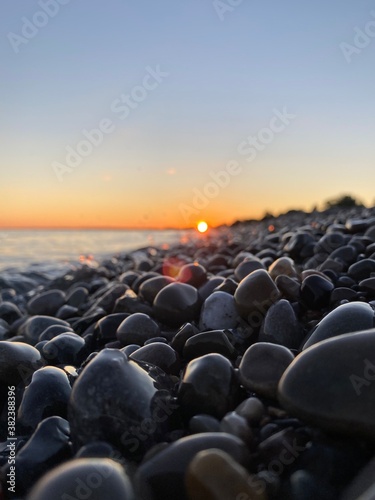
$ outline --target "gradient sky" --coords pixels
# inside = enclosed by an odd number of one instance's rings
[[[271,0],[204,0],[133,0],[66,0],[54,17],[38,15],[45,0],[3,1],[0,21],[1,93],[1,120],[0,227],[184,227],[201,218],[213,225],[260,216],[267,210],[277,214],[290,208],[311,209],[313,205],[347,192],[372,205],[375,199],[374,137],[375,11],[373,1],[349,0]],[[111,120],[112,130],[78,166],[58,177],[51,165],[57,162],[66,165],[66,146],[74,148],[85,138],[82,131],[95,129],[103,119]],[[285,109],[296,117],[250,160],[238,151],[239,144],[268,126],[276,111]],[[123,118],[114,104],[142,84],[148,68],[158,68],[167,75]],[[238,175],[231,175],[227,186],[213,189],[215,196],[197,206],[193,195],[212,182],[210,172],[223,170],[229,162],[236,162]],[[19,42],[26,17],[42,24],[47,17],[47,25],[38,28],[34,37]],[[356,30],[367,27],[373,35],[364,40],[355,40]],[[346,61],[341,44],[350,44],[356,49]],[[193,209],[188,220],[183,214],[181,205]]]

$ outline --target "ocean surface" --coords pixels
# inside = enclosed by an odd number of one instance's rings
[[[34,271],[43,273],[53,277],[63,273],[72,265],[76,265],[87,260],[94,260],[98,261],[115,254],[131,251],[141,247],[150,246],[170,245],[178,242],[183,238],[190,237],[193,231],[183,231],[169,230],[163,231],[151,230],[21,230],[0,230],[0,273],[4,274],[33,272]]]

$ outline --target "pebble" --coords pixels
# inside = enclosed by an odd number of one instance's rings
[[[185,481],[189,499],[194,500],[227,500],[231,499],[238,500],[266,500],[267,498],[260,482],[255,475],[250,475],[248,471],[227,453],[217,449],[209,449],[197,453],[189,465],[186,475]]]
[[[242,358],[239,368],[240,379],[245,388],[267,398],[273,399],[277,399],[277,389],[279,381],[286,369],[294,359],[292,352],[284,346],[262,342],[258,342],[248,348]]]
[[[66,300],[65,295],[61,290],[50,290],[39,294],[34,297],[27,303],[27,307],[28,311],[31,315],[41,315],[52,316],[58,311],[60,307],[64,305]]]
[[[239,387],[231,362],[225,357],[220,354],[208,354],[190,361],[187,366],[185,372],[178,389],[178,401],[181,405],[183,416],[189,418],[197,414],[205,413],[220,419],[228,412],[234,409],[238,405]]]
[[[43,366],[40,353],[38,350],[31,346],[22,342],[16,342],[0,341],[0,383],[5,386],[12,385],[16,385],[22,381],[26,384],[29,379],[34,372]]]
[[[158,320],[167,325],[173,327],[180,326],[185,322],[197,319],[200,311],[200,301],[197,289],[188,284],[175,282],[177,283],[172,283],[163,288],[156,296],[153,303],[153,309]]]
[[[278,392],[279,400],[284,409],[292,415],[329,432],[340,433],[346,436],[360,436],[366,439],[375,440],[375,420],[373,416],[373,402],[375,398],[375,329],[339,336],[327,340],[307,349],[295,359],[284,374],[280,382]]]
[[[174,279],[168,276],[157,276],[150,278],[145,281],[140,285],[139,289],[138,296],[149,303],[149,304],[153,304],[154,299],[161,289],[175,281]]]
[[[299,347],[303,338],[300,326],[293,309],[288,300],[281,299],[270,307],[266,314],[265,318],[260,331],[258,341],[261,342],[268,342],[282,345],[286,347],[295,349]]]
[[[247,276],[252,272],[258,269],[265,269],[265,267],[260,260],[255,258],[251,258],[250,260],[246,259],[239,264],[238,265],[234,271],[235,278],[240,282],[243,279]]]
[[[237,308],[241,316],[245,319],[251,320],[252,315],[264,316],[270,306],[280,298],[280,293],[267,271],[261,269],[252,272],[240,282],[234,296]]]
[[[212,330],[228,328],[228,329],[235,328],[239,321],[235,301],[232,295],[222,291],[214,291],[205,301],[202,307],[199,323],[199,328],[202,330]]]
[[[68,333],[62,333],[47,342],[42,348],[42,355],[46,363],[50,365],[59,365],[68,364],[78,366],[85,360],[88,354],[85,342],[83,338],[74,333]]]
[[[236,406],[235,412],[246,419],[250,426],[259,424],[261,420],[265,413],[265,407],[261,400],[255,397],[249,397],[243,401],[237,408]]]
[[[133,489],[129,478],[121,465],[111,459],[91,458],[81,458],[72,460],[53,469],[40,480],[35,486],[26,500],[55,500],[62,499],[66,500],[74,498],[79,499],[102,500],[106,498],[126,500],[135,500]]]
[[[20,333],[25,336],[26,341],[31,345],[35,345],[39,340],[40,335],[51,325],[61,325],[65,327],[69,330],[71,327],[69,323],[61,319],[55,318],[51,316],[37,315],[29,318],[22,326]]]
[[[295,266],[293,259],[286,257],[281,257],[276,259],[269,268],[268,271],[272,279],[275,280],[279,276],[287,276],[291,278],[298,278],[298,272]]]
[[[103,440],[111,443],[129,457],[137,457],[141,454],[162,435],[163,429],[169,416],[172,412],[165,401],[168,395],[162,386],[134,361],[130,360],[120,351],[116,349],[104,349],[91,360],[85,367],[74,385],[69,403],[68,419],[71,427],[72,440],[75,448],[94,441]],[[158,420],[155,415],[160,415],[160,409],[163,414]],[[163,403],[167,410],[163,410]]]
[[[155,500],[187,500],[187,496],[185,492],[185,476],[191,461],[199,452],[212,448],[218,449],[226,452],[235,460],[242,465],[247,462],[249,453],[243,441],[233,435],[221,432],[215,432],[213,433],[201,433],[190,436],[184,437],[174,442],[151,458],[140,465],[136,473],[135,479],[136,489],[139,498],[149,498]]]
[[[143,345],[145,341],[160,335],[160,330],[158,324],[146,314],[140,313],[134,313],[124,319],[118,327],[116,332],[116,336],[123,346],[131,344],[136,344]]]
[[[204,414],[199,414],[192,417],[189,422],[189,428],[192,434],[200,433],[205,432],[221,432],[220,424],[219,420],[214,417],[210,415]]]
[[[129,355],[129,359],[136,361],[141,361],[155,365],[162,369],[165,373],[178,375],[180,368],[180,360],[176,351],[171,347],[165,343],[158,342],[154,342],[138,349]]]
[[[55,367],[44,367],[34,372],[30,383],[24,391],[17,415],[17,420],[20,427],[27,433],[34,431],[38,424],[44,419],[51,416],[59,416],[63,418],[67,418],[67,406],[71,392],[71,388],[68,376],[62,369]]]
[[[23,316],[21,312],[18,307],[14,303],[6,301],[4,301],[0,303],[0,319],[2,319],[8,323],[8,324],[12,324]]]
[[[301,287],[301,302],[308,308],[314,310],[318,310],[329,306],[330,301],[330,297],[333,290],[334,286],[330,280],[318,275],[314,274],[306,277],[303,281]]]
[[[197,334],[189,338],[186,342],[183,349],[183,358],[189,361],[209,353],[217,353],[221,354],[229,359],[232,359],[236,357],[237,352],[229,340],[228,337],[223,330],[215,330]]]
[[[197,288],[204,284],[207,280],[207,273],[205,268],[201,265],[197,263],[185,264],[187,265],[182,266],[177,276],[177,281],[191,285]]]
[[[341,305],[336,308],[324,317],[318,324],[304,344],[303,349],[306,349],[320,341],[340,335],[355,332],[372,328],[374,325],[374,311],[369,304],[358,302],[354,302]]]
[[[348,275],[352,278],[357,281],[361,281],[365,279],[370,277],[370,274],[375,272],[375,260],[371,259],[363,259],[351,265],[348,270]]]

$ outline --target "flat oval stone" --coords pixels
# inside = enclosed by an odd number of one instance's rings
[[[177,375],[180,369],[180,361],[177,352],[167,344],[159,342],[155,342],[144,346],[130,354],[129,359],[136,361],[141,361],[152,364],[157,366],[167,373]]]
[[[210,415],[203,414],[199,414],[192,417],[189,422],[189,428],[192,434],[200,433],[205,432],[221,432],[220,424],[219,420],[215,418]]]
[[[185,483],[189,498],[199,500],[227,500],[231,499],[244,500],[266,500],[264,488],[259,488],[260,481],[254,475],[250,475],[247,470],[227,453],[218,449],[209,449],[197,453],[189,465],[186,475]]]
[[[62,333],[73,332],[73,331],[70,327],[66,327],[62,325],[52,325],[48,327],[47,327],[40,335],[38,340],[39,342],[47,340],[48,341],[60,334]]]
[[[147,315],[142,313],[134,313],[126,318],[117,328],[116,335],[119,341],[125,346],[131,344],[136,344],[143,345],[145,341],[160,335],[160,329],[156,322]]]
[[[68,305],[64,304],[56,313],[56,317],[62,319],[67,319],[75,317],[79,312],[79,309],[75,307]]]
[[[72,327],[68,322],[51,316],[38,315],[29,318],[21,327],[20,334],[23,334],[29,344],[34,345],[39,342],[39,337],[46,329],[48,327],[52,325],[61,325],[66,326],[68,330]]]
[[[304,350],[319,342],[340,335],[368,329],[372,328],[374,325],[374,311],[369,304],[361,302],[353,302],[338,306],[320,321],[308,339],[303,346]]]
[[[265,413],[265,408],[262,402],[257,398],[255,397],[251,397],[244,400],[234,411],[246,419],[250,425],[257,425]]]
[[[183,349],[183,357],[187,360],[191,360],[210,353],[217,353],[221,354],[229,359],[235,358],[237,353],[224,331],[220,330],[213,330],[215,331],[204,332],[194,335],[187,340]]]
[[[47,342],[42,348],[42,355],[47,364],[53,365],[68,364],[75,366],[79,366],[84,360],[88,354],[88,351],[84,339],[76,334],[67,332],[69,333],[62,333]]]
[[[269,274],[262,268],[251,273],[240,282],[234,296],[237,308],[240,314],[244,319],[248,319],[251,315],[256,313],[264,316],[269,307],[280,298],[280,293]]]
[[[74,287],[76,288],[72,288],[66,296],[66,304],[75,307],[79,307],[86,302],[87,298],[88,298],[89,294],[87,289],[83,287]]]
[[[370,277],[370,274],[375,272],[375,260],[371,259],[363,259],[351,265],[348,270],[348,275],[356,281],[360,281]]]
[[[297,348],[300,346],[302,338],[302,330],[299,324],[294,311],[288,300],[281,299],[270,307],[263,322],[259,335],[259,342],[268,342],[282,345],[289,348]]]
[[[200,301],[197,289],[190,285],[183,283],[173,283],[163,288],[156,296],[153,305],[156,317],[163,323],[169,326],[179,326],[186,322],[196,319],[199,313],[200,305]]]
[[[65,294],[60,290],[50,290],[39,294],[32,298],[27,304],[27,308],[30,314],[35,315],[42,315],[53,316],[65,303]]]
[[[198,289],[199,296],[201,300],[202,301],[206,300],[209,295],[211,295],[216,288],[221,285],[225,282],[225,277],[215,276],[211,278],[204,284]]]
[[[16,342],[0,341],[0,383],[6,385],[16,385],[21,381],[27,382],[31,375],[43,365],[40,353],[38,350],[31,346],[22,342]]]
[[[177,499],[184,500],[188,499],[184,481],[185,475],[190,462],[198,452],[212,448],[219,449],[226,452],[235,460],[241,464],[246,463],[249,455],[246,445],[238,438],[230,434],[219,432],[212,433],[202,433],[186,437],[179,439],[142,464],[138,469],[135,476],[136,488],[139,498],[149,498],[155,500]]]
[[[71,388],[67,374],[61,369],[54,367],[45,367],[38,370],[33,374],[31,382],[25,389],[17,415],[19,425],[27,431],[34,430],[41,421],[46,418],[52,416],[59,416],[66,419],[67,413],[67,406],[71,391]]]
[[[11,302],[5,301],[0,303],[0,318],[4,320],[9,324],[13,323],[22,317],[22,314],[18,307],[14,304]]]
[[[227,329],[235,328],[237,325],[239,320],[234,298],[233,296],[225,292],[216,291],[209,296],[205,301],[202,308],[200,316],[199,326],[201,330],[208,330]]]
[[[288,349],[280,345],[258,342],[248,348],[242,358],[239,368],[240,379],[245,388],[261,395],[275,400],[277,396],[277,389],[279,381],[284,372],[294,359],[292,352]]]
[[[100,319],[96,324],[94,330],[94,336],[95,340],[99,346],[102,346],[109,341],[114,341],[117,339],[116,332],[121,323],[128,317],[129,317],[129,313],[115,313],[106,316]]]
[[[176,281],[173,278],[168,276],[155,276],[143,282],[139,288],[138,296],[150,304],[152,304],[156,296],[160,290],[169,284],[170,284]]]
[[[111,459],[95,458],[82,458],[72,460],[53,469],[43,477],[34,487],[27,498],[27,500],[51,500],[77,498],[95,500],[102,500],[108,498],[126,500],[135,500],[133,490],[129,479],[121,465]]]
[[[85,367],[74,384],[69,404],[69,420],[71,427],[73,445],[79,447],[93,441],[107,441],[119,449],[130,458],[139,458],[144,452],[146,448],[155,443],[161,436],[168,419],[168,407],[160,419],[156,418],[159,402],[165,402],[166,390],[158,390],[165,388],[134,361],[128,359],[122,352],[115,349],[104,349],[91,360]]]
[[[232,365],[229,360],[220,354],[208,354],[190,361],[187,366],[178,391],[178,401],[180,402],[184,416],[189,418],[197,414],[203,413],[208,414],[220,419],[229,411],[233,410],[238,402],[239,387]]]
[[[330,296],[335,286],[327,279],[323,277],[316,274],[312,274],[304,279],[301,286],[301,300],[306,307],[313,310],[318,310],[328,306],[330,301]]]
[[[375,328],[367,331],[342,335],[321,342],[302,352],[286,370],[279,384],[278,395],[280,403],[287,412],[301,419],[326,431],[343,434],[347,436],[357,436],[375,440],[375,412],[374,408],[375,392]]]

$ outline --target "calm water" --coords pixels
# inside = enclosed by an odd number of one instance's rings
[[[63,270],[70,264],[75,264],[86,257],[91,256],[96,260],[118,253],[134,250],[138,248],[150,245],[157,245],[177,243],[183,237],[189,235],[189,231],[176,231],[172,230],[164,231],[95,230],[0,230],[0,271],[26,271],[31,270],[55,274]]]

